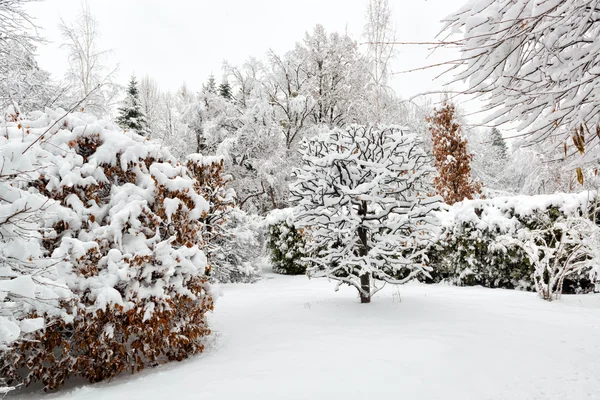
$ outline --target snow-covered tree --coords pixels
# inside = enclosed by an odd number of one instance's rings
[[[50,74],[39,67],[34,56],[36,45],[40,38],[35,34],[36,28],[32,19],[23,6],[32,0],[5,0],[0,3],[0,59],[0,110],[6,110],[9,106],[20,108],[16,111],[31,111],[55,104],[59,101],[64,93],[65,88],[51,81]]]
[[[29,49],[14,41],[0,41],[0,109],[5,110],[10,106],[17,106],[21,112],[38,110],[56,104],[62,104],[65,88],[53,82],[49,73],[38,66],[34,56]]]
[[[206,84],[204,85],[203,86],[203,90],[207,92],[213,93],[217,93],[217,88],[216,81],[214,77],[215,76],[211,74]]]
[[[495,157],[500,160],[506,161],[507,153],[507,146],[505,141],[500,131],[496,128],[491,128],[489,135],[492,147],[494,148]]]
[[[474,181],[471,174],[471,162],[474,155],[467,153],[467,141],[462,137],[461,128],[455,116],[455,105],[445,101],[440,109],[434,110],[434,115],[428,118],[430,132],[432,139],[432,149],[435,160],[435,166],[438,172],[435,181],[437,192],[443,197],[445,202],[450,205],[465,199],[471,199],[480,194],[480,184]]]
[[[142,136],[148,136],[147,121],[142,109],[137,81],[134,75],[132,76],[126,91],[126,97],[118,111],[118,115],[116,121],[120,127],[127,131],[130,130]]]
[[[249,214],[236,207],[230,210],[224,223],[221,227],[222,236],[216,240],[217,251],[212,253],[211,268],[211,276],[220,282],[234,282],[253,283],[259,279],[264,261],[264,248],[265,234],[264,219],[256,214]]]
[[[142,112],[146,118],[147,125],[148,137],[154,138],[154,133],[158,134],[161,128],[160,123],[160,116],[161,99],[162,95],[157,83],[157,82],[148,76],[144,76],[139,83],[139,94]]]
[[[518,129],[528,130],[530,140],[544,142],[560,136],[565,143],[574,130],[582,129],[585,133],[580,149],[594,153],[599,139],[597,133],[600,129],[600,80],[597,75],[600,55],[596,39],[600,33],[600,11],[595,1],[565,0],[484,0],[465,4],[462,8],[445,19],[444,32],[450,34],[459,33],[459,38],[449,38],[443,42],[446,46],[460,49],[460,58],[449,63],[449,70],[455,73],[451,82],[466,80],[468,87],[465,92],[481,96],[487,103],[486,110],[492,111],[484,122],[502,123],[519,121]],[[591,153],[585,161],[595,160],[598,156]],[[578,149],[571,147],[569,153],[576,154]]]
[[[265,88],[265,94],[268,98],[276,113],[275,117],[282,128],[282,132],[285,138],[285,145],[287,149],[291,149],[293,145],[298,143],[301,138],[305,135],[310,124],[310,117],[313,113],[317,103],[309,93],[309,76],[304,72],[307,66],[305,60],[297,58],[293,52],[282,58],[271,51],[269,55],[269,61],[270,71],[263,84]]]
[[[488,130],[473,128],[464,128],[464,136],[467,141],[467,152],[473,155],[471,166],[471,171],[474,179],[482,184],[482,192],[487,196],[494,196],[501,193],[519,192],[514,184],[518,179],[513,175],[514,173],[521,174],[525,171],[512,171],[511,158],[506,144],[499,131],[495,128]]]
[[[310,88],[309,93],[317,103],[312,113],[312,118],[315,124],[325,124],[330,127],[346,125],[358,121],[357,114],[362,115],[361,103],[357,100],[364,96],[364,90],[368,83],[368,64],[365,58],[359,53],[356,41],[344,34],[334,33],[328,34],[322,25],[316,25],[311,34],[307,32],[303,41],[297,44],[293,53],[295,57],[303,61],[303,68],[309,80]]]
[[[307,237],[308,250],[313,256],[306,260],[312,264],[308,274],[313,277],[327,277],[355,287],[358,291],[362,302],[370,302],[371,296],[379,290],[375,285],[376,281],[401,284],[428,270],[425,244],[429,239],[434,218],[431,212],[440,205],[440,197],[430,195],[430,177],[434,171],[415,134],[396,128],[379,129],[371,127],[353,126],[346,129],[325,130],[317,136],[305,140],[301,149],[303,166],[294,172],[296,180],[290,187],[293,201],[297,202],[294,221]]]
[[[221,84],[220,84],[218,89],[219,93],[220,96],[228,100],[231,100],[232,96],[231,90],[231,86],[228,81],[226,77]]]
[[[111,79],[115,71],[108,68],[106,64],[110,50],[99,50],[98,45],[100,33],[97,21],[92,14],[89,5],[85,2],[81,2],[81,11],[76,21],[70,24],[62,20],[59,26],[64,41],[61,46],[68,52],[68,61],[69,67],[66,77],[70,87],[70,95],[73,102],[84,100],[80,106],[90,113],[103,117],[111,113],[119,88]]]

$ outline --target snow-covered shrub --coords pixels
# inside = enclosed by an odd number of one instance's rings
[[[515,235],[505,235],[498,237],[498,242],[504,245],[520,247],[525,252],[533,269],[533,281],[535,289],[542,298],[549,301],[559,298],[562,293],[565,280],[570,276],[582,272],[586,274],[591,282],[596,282],[600,260],[600,228],[588,218],[573,216],[565,218],[561,217],[556,221],[542,224],[539,228],[532,229],[528,227],[524,227],[518,230]]]
[[[227,219],[221,227],[223,234],[215,243],[217,251],[213,252],[210,260],[211,268],[211,276],[220,282],[227,283],[233,282],[252,283],[260,279],[262,268],[262,259],[264,248],[264,220],[257,215],[249,214],[238,208],[234,208],[226,214]]]
[[[274,210],[267,216],[266,221],[269,227],[269,240],[268,245],[271,252],[271,262],[274,272],[289,275],[300,275],[306,273],[307,263],[302,259],[309,256],[306,246],[306,240],[295,226],[292,217],[293,208]]]
[[[8,350],[29,334],[44,327],[45,320],[36,316],[45,314],[55,318],[70,318],[68,310],[61,309],[60,304],[70,297],[70,292],[60,277],[55,263],[45,257],[45,252],[41,242],[43,234],[51,234],[50,230],[42,230],[45,215],[57,212],[60,208],[57,202],[51,200],[44,196],[28,190],[29,186],[38,178],[42,169],[49,166],[43,152],[38,146],[25,152],[30,142],[20,139],[29,134],[28,128],[23,126],[23,130],[16,141],[6,129],[0,132],[0,228],[0,354]],[[18,126],[23,122],[19,113],[12,108],[1,121],[7,120]],[[0,394],[7,392],[9,388],[5,386],[3,374],[0,378]]]
[[[593,219],[597,201],[595,192],[584,192],[577,194],[565,194],[501,197],[485,200],[472,200],[460,202],[437,214],[442,223],[438,241],[428,252],[434,268],[430,275],[433,282],[446,281],[460,285],[479,285],[496,288],[514,288],[526,290],[536,290],[536,285],[534,280],[535,262],[528,251],[527,241],[537,236],[536,231],[557,229],[558,224],[567,219],[584,217]],[[573,271],[563,279],[563,292],[568,293],[591,292],[594,288],[595,282],[590,276],[590,264]],[[567,260],[563,254],[552,261],[563,263]]]
[[[364,304],[370,302],[371,296],[383,286],[375,287],[376,280],[400,285],[429,270],[425,244],[433,240],[434,210],[440,207],[440,196],[430,196],[433,168],[416,135],[398,128],[379,128],[359,126],[352,126],[346,129],[327,130],[312,138],[304,141],[301,150],[304,166],[295,172],[296,181],[289,188],[297,205],[294,211],[294,222],[297,228],[307,231],[308,261],[313,263],[308,270],[309,276],[329,278],[356,287]]]
[[[44,163],[22,190],[40,197],[57,206],[45,212],[42,222],[32,227],[32,232],[41,232],[37,242],[41,260],[28,260],[36,266],[49,263],[55,273],[52,278],[66,285],[72,294],[60,302],[61,311],[69,316],[59,318],[47,310],[32,309],[27,318],[45,318],[44,330],[23,334],[23,339],[6,351],[0,362],[0,374],[12,383],[41,381],[46,389],[57,389],[71,376],[80,376],[93,382],[109,378],[123,371],[138,371],[146,366],[170,360],[181,360],[203,349],[203,336],[210,333],[204,314],[213,308],[213,303],[205,272],[207,261],[202,249],[202,216],[209,211],[209,204],[196,189],[197,183],[186,166],[175,161],[168,151],[136,134],[124,133],[113,125],[79,113],[67,115],[62,111],[48,111],[32,114],[29,120],[2,120],[0,135],[5,143],[19,145],[25,150],[2,155],[5,161],[25,156]],[[10,284],[19,278],[0,276],[0,282]]]

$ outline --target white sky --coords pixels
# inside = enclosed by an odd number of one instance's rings
[[[157,80],[162,88],[175,90],[185,81],[191,89],[199,89],[212,72],[220,82],[222,61],[226,60],[233,64],[239,64],[251,56],[262,58],[270,48],[281,54],[293,49],[295,41],[299,41],[319,22],[328,32],[346,31],[360,43],[367,0],[88,0],[92,12],[98,20],[102,36],[100,40],[102,49],[113,49],[111,65],[119,64],[119,81],[125,85],[133,72],[139,77],[148,75]],[[440,20],[463,5],[467,0],[389,0],[393,8],[398,41],[433,41],[441,26]],[[58,27],[61,18],[68,22],[75,19],[80,7],[80,0],[45,0],[28,6],[49,43],[38,48],[40,66],[50,71],[58,79],[65,73],[66,54],[59,48],[61,39]],[[391,85],[404,98],[419,93],[441,89],[441,82],[431,80],[440,70],[430,70],[394,75]],[[427,59],[430,50],[425,46],[401,46],[393,70],[401,71],[431,64],[452,56],[441,53]]]

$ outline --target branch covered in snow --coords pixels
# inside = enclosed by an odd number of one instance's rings
[[[453,46],[458,45],[461,52],[459,59],[449,62],[447,71],[455,74],[448,84],[465,80],[468,84],[467,92],[483,97],[487,102],[486,110],[493,111],[484,123],[491,122],[498,124],[519,121],[518,129],[526,129],[532,141],[545,141],[553,135],[561,135],[566,141],[576,128],[582,130],[583,142],[575,147],[587,151],[596,146],[599,140],[600,108],[599,104],[600,92],[599,68],[600,54],[597,38],[600,33],[600,9],[598,1],[555,0],[473,0],[445,19],[444,33],[461,35],[458,39],[447,44]]]

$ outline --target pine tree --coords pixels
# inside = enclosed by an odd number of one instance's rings
[[[497,128],[493,128],[490,132],[490,136],[492,140],[492,145],[494,148],[498,158],[504,160],[507,158],[507,147],[503,137],[499,130]]]
[[[432,137],[433,147],[432,151],[435,158],[435,166],[439,174],[434,180],[437,192],[443,197],[446,203],[450,205],[465,199],[472,199],[481,193],[481,185],[473,179],[471,172],[471,162],[474,156],[467,152],[467,141],[461,136],[461,128],[455,117],[455,106],[444,100],[442,108],[434,110],[433,116],[427,118]]]
[[[136,80],[135,76],[132,76],[131,80],[127,89],[127,95],[123,103],[122,107],[119,108],[119,114],[116,121],[122,129],[135,131],[139,135],[145,136],[149,135],[146,117],[143,112]]]
[[[228,100],[232,99],[231,87],[227,79],[224,79],[222,83],[219,86],[219,92],[220,96]]]

